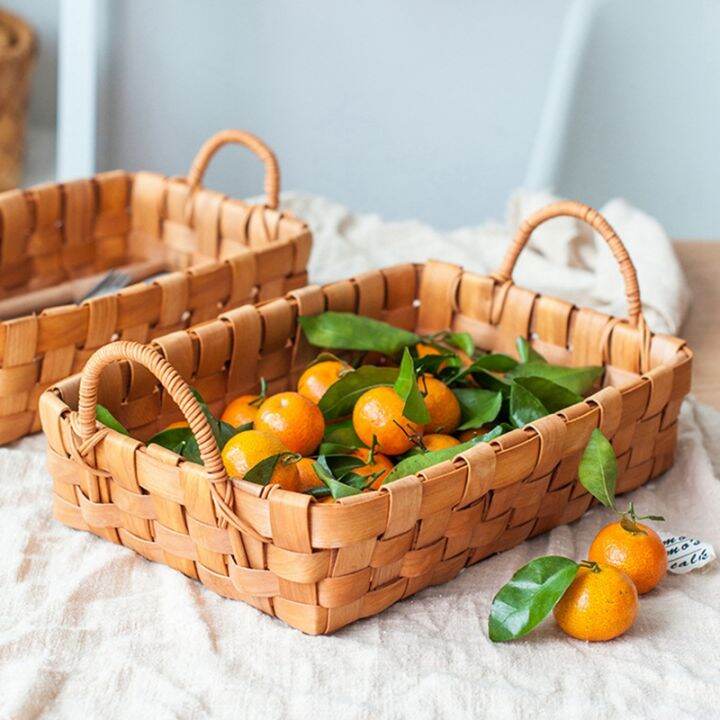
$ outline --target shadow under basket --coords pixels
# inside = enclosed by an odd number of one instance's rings
[[[689,390],[692,354],[683,340],[649,332],[641,315],[634,268],[613,230],[593,209],[568,201],[548,207],[524,223],[499,273],[484,277],[443,262],[397,265],[324,286],[299,289],[280,299],[227,312],[214,322],[156,339],[151,347],[117,343],[99,350],[82,373],[43,393],[40,408],[53,481],[55,518],[131,548],[148,559],[170,565],[226,597],[241,600],[307,633],[323,634],[379,612],[426,587],[446,582],[467,566],[557,526],[579,519],[594,501],[577,479],[578,464],[592,430],[599,427],[611,441],[619,464],[618,492],[626,492],[663,473],[674,461],[680,404]],[[266,378],[272,393],[295,387],[298,376],[317,353],[300,334],[297,318],[327,310],[354,312],[427,334],[448,329],[470,332],[479,348],[513,354],[516,336],[526,337],[550,362],[571,366],[604,365],[605,371],[598,390],[583,401],[413,475],[335,503],[318,503],[311,496],[226,476],[215,443],[188,385],[198,389],[216,412],[232,397],[257,390],[260,377]],[[625,275],[630,320],[620,320],[512,285],[511,274],[517,255],[536,225],[562,213],[586,220],[609,241]],[[199,441],[205,466],[196,465],[157,445],[146,446],[142,441],[184,414]],[[127,437],[95,423],[95,404],[98,400],[112,411],[135,437]]]
[[[41,429],[36,410],[39,396],[51,384],[81,370],[88,357],[98,348],[116,339],[146,342],[158,336],[214,318],[225,309],[280,296],[307,283],[306,269],[312,238],[306,223],[278,210],[279,172],[273,153],[259,139],[244,131],[228,130],[211,137],[200,150],[186,178],[169,178],[155,173],[115,171],[61,184],[48,184],[0,193],[1,248],[0,267],[0,303],[9,308],[22,307],[36,298],[52,297],[80,281],[115,268],[154,264],[170,271],[152,281],[135,283],[115,293],[30,312],[7,312],[8,320],[0,321],[0,445]],[[265,162],[267,204],[253,205],[201,187],[201,181],[211,157],[226,142],[247,146]]]

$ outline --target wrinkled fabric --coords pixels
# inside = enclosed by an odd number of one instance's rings
[[[441,232],[417,221],[386,222],[376,215],[353,213],[343,206],[324,198],[290,193],[285,197],[284,206],[309,222],[313,230],[315,241],[310,267],[312,281],[320,283],[347,277],[363,271],[397,263],[438,259],[457,263],[475,272],[490,273],[499,267],[508,244],[523,219],[556,198],[544,193],[518,191],[509,200],[505,222],[487,222],[482,225]],[[584,223],[574,218],[564,217],[543,223],[532,235],[528,247],[520,256],[514,276],[517,285],[582,305],[591,306],[609,314],[625,317],[627,312],[622,276],[607,244]],[[657,332],[674,332],[680,325],[688,307],[690,292],[669,238],[657,221],[621,199],[614,199],[600,209],[622,239],[637,268],[645,315],[652,329]]]
[[[628,635],[612,642],[592,645],[568,639],[549,618],[535,633],[516,643],[495,646],[487,637],[487,619],[493,595],[520,565],[539,555],[558,554],[582,558],[597,530],[612,519],[608,510],[596,508],[572,525],[562,527],[465,570],[452,582],[426,590],[374,617],[354,624],[329,637],[308,637],[240,602],[223,599],[179,573],[87,533],[72,530],[51,519],[51,482],[44,465],[44,438],[35,435],[0,451],[0,718],[312,718],[537,718],[687,718],[716,716],[720,695],[720,573],[717,562],[689,576],[669,576],[657,590],[642,598],[638,620]],[[510,231],[500,226],[458,230],[449,234],[457,243],[414,223],[382,223],[377,217],[357,216],[326,200],[294,197],[287,204],[312,222],[318,238],[312,268],[315,279],[344,277],[372,267],[437,255],[483,271],[496,266]],[[700,537],[720,548],[720,486],[712,468],[720,462],[720,413],[689,400],[681,412],[677,462],[670,472],[628,496],[641,511],[665,515],[667,529]],[[583,240],[571,226],[561,240],[538,238],[538,247],[520,262],[517,283],[606,309],[617,298],[602,298],[596,271],[581,265],[599,254],[590,237]],[[683,315],[685,285],[662,230],[653,240],[672,261],[664,287],[675,290],[672,299],[642,288],[658,317],[672,330]],[[619,200],[618,213],[647,240],[655,224]],[[566,265],[555,264],[552,273],[545,272],[553,263],[548,244],[565,248]],[[641,278],[654,276],[644,254],[638,255]]]

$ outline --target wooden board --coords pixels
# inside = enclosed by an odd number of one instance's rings
[[[720,242],[696,241],[677,241],[675,247],[693,293],[693,304],[680,333],[688,342],[695,354],[694,362],[692,392],[702,402],[720,410]]]

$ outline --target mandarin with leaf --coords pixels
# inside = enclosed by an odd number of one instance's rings
[[[422,426],[409,420],[403,415],[404,401],[392,387],[382,386],[367,390],[357,401],[353,410],[353,426],[357,435],[365,445],[370,446],[375,442],[375,446],[380,453],[388,455],[399,455],[413,448],[413,438],[422,434]]]
[[[373,452],[369,449],[365,448],[360,448],[352,453],[355,457],[360,458],[366,465],[352,469],[354,473],[361,476],[366,477],[376,473],[381,473],[373,482],[369,489],[379,489],[394,466],[392,462],[387,456],[377,452]]]
[[[290,452],[280,439],[274,435],[256,430],[247,430],[234,435],[226,444],[222,451],[222,461],[229,476],[243,478],[249,470],[264,460],[275,455],[287,456],[276,463],[270,482],[278,484],[287,490],[299,490],[299,475],[295,462],[290,462]]]
[[[635,585],[625,573],[610,565],[592,562],[578,568],[575,578],[553,609],[557,623],[565,633],[577,639],[588,641],[607,641],[622,635],[632,626],[636,618],[638,607],[638,594]]]
[[[314,488],[321,487],[323,484],[313,467],[315,462],[312,458],[303,457],[295,464],[298,472],[298,491],[301,492]]]
[[[255,418],[254,425],[255,429],[277,436],[290,451],[305,456],[312,455],[322,440],[325,428],[325,422],[322,413],[316,404],[296,392],[288,391],[269,396],[261,405]]]
[[[418,386],[424,397],[424,402],[430,416],[430,421],[425,424],[425,431],[429,433],[443,433],[448,434],[454,432],[460,424],[461,416],[461,410],[460,405],[456,397],[446,384],[426,373],[418,380]]]
[[[343,373],[349,369],[347,365],[338,360],[323,360],[312,365],[305,370],[298,380],[298,393],[312,402],[317,404],[331,385],[335,383]]]

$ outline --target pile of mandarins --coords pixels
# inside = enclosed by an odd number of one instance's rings
[[[314,469],[313,457],[323,440],[326,428],[325,419],[317,404],[331,385],[352,368],[339,359],[329,359],[310,365],[299,378],[296,391],[286,391],[264,397],[260,395],[242,395],[230,401],[220,419],[236,428],[251,423],[253,428],[238,433],[225,444],[222,455],[227,472],[233,477],[242,477],[253,467],[264,459],[283,452],[288,454],[287,461],[276,464],[271,480],[288,490],[303,492],[323,485]],[[428,452],[457,445],[482,432],[473,429],[453,436],[460,424],[461,412],[458,401],[448,386],[430,374],[423,374],[417,381],[431,420],[422,426],[403,416],[404,403],[393,387],[383,386],[368,389],[357,398],[352,414],[352,426],[358,438],[367,447],[354,450],[353,454],[365,464],[353,470],[358,476],[376,476],[368,489],[377,489],[394,466],[394,460],[417,448]],[[440,352],[431,346],[417,345],[418,356]]]

